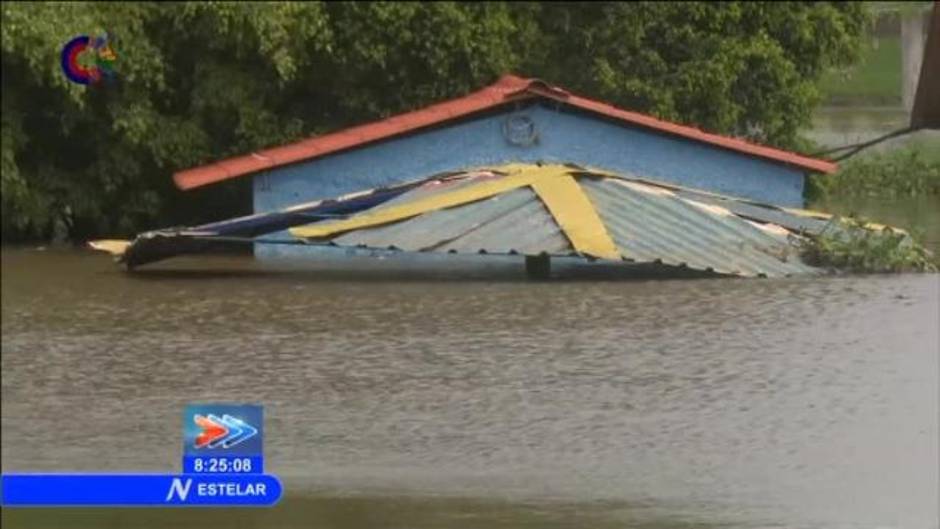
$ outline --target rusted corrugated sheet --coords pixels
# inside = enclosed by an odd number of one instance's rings
[[[339,152],[443,123],[525,99],[544,98],[630,124],[782,163],[824,173],[832,173],[838,168],[834,163],[703,131],[699,129],[665,121],[644,114],[624,110],[602,102],[575,95],[536,79],[528,79],[512,75],[505,75],[494,84],[465,96],[379,121],[304,140],[299,142],[228,159],[175,173],[173,178],[178,187],[185,190],[268,169]]]

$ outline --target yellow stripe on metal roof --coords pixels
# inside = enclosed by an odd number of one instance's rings
[[[543,176],[545,171],[539,168],[528,171],[523,171],[494,180],[484,181],[472,186],[468,186],[449,193],[442,193],[397,206],[381,209],[377,211],[364,213],[345,220],[321,222],[292,228],[288,231],[297,238],[322,238],[353,230],[371,227],[407,219],[427,212],[456,206],[490,197],[508,191],[531,184],[534,180]]]
[[[576,251],[598,258],[620,260],[621,255],[600,218],[594,206],[573,177],[568,174],[569,169],[561,170],[555,166],[550,177],[537,179],[530,184],[568,238]]]

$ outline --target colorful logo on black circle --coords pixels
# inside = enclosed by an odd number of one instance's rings
[[[106,32],[94,39],[86,35],[77,36],[68,42],[63,48],[61,54],[61,65],[66,76],[73,82],[85,85],[92,85],[107,81],[112,81],[115,77],[114,65],[118,56],[112,47],[113,37]]]

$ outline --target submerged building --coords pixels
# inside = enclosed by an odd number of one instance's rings
[[[637,178],[787,207],[802,207],[805,178],[810,172],[834,173],[836,164],[661,120],[591,100],[537,80],[508,75],[472,94],[383,120],[185,170],[174,175],[175,183],[184,191],[239,177],[252,178],[254,213],[276,212],[300,203],[339,197],[360,191],[394,186],[439,174],[508,163],[567,163],[610,171]],[[259,243],[255,254],[263,258],[299,248]],[[269,235],[266,239],[293,239],[286,229]]]
[[[634,276],[699,277],[713,275],[753,277],[774,277],[815,274],[823,272],[804,260],[804,245],[809,239],[836,228],[827,214],[766,204],[569,164],[512,164],[445,173],[399,185],[367,190],[331,199],[301,203],[273,212],[260,213],[188,228],[170,228],[142,233],[132,241],[93,241],[92,247],[113,254],[130,269],[180,255],[211,251],[213,246],[234,241],[293,249],[290,254],[329,258],[332,250],[341,249],[343,257],[363,251],[379,256],[403,252],[422,259],[397,260],[411,266],[443,262],[452,273],[458,263],[482,265],[481,259],[462,260],[459,256],[489,256],[485,263],[519,263],[523,255],[529,276],[550,278],[553,259],[577,267],[596,260]],[[266,235],[286,229],[294,239],[268,239]]]

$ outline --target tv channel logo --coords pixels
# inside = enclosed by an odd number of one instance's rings
[[[229,404],[192,404],[186,406],[183,414],[184,454],[188,456],[263,456],[263,408],[259,405]]]

